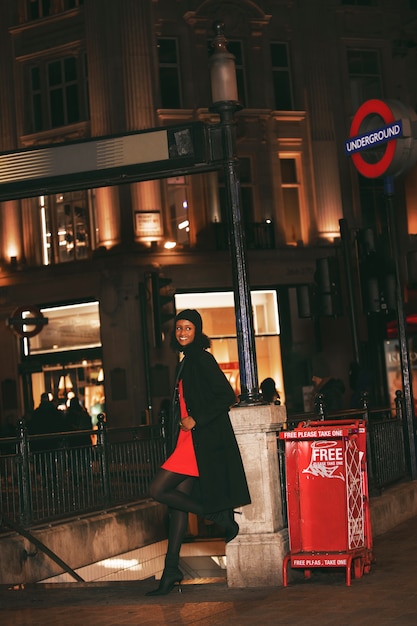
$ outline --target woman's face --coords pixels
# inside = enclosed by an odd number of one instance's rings
[[[190,321],[181,319],[176,323],[175,332],[176,339],[178,343],[182,346],[188,345],[194,341],[196,328],[194,324]]]

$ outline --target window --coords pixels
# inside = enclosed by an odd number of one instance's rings
[[[288,48],[286,43],[270,43],[272,71],[272,77],[274,97],[274,108],[277,110],[293,110],[293,103],[290,72]]]
[[[64,0],[64,6],[65,10],[76,8],[83,5],[84,4],[84,0]]]
[[[388,228],[386,216],[386,204],[382,179],[370,179],[360,176],[358,178],[359,186],[362,226],[373,230],[378,236],[387,231]]]
[[[159,38],[157,42],[158,59],[159,67],[159,80],[161,104],[161,108],[174,109],[181,108],[182,104],[181,99],[180,67],[179,63],[178,44],[176,39],[172,38]]]
[[[378,6],[378,0],[341,0],[341,4],[344,5],[365,6]]]
[[[357,109],[364,102],[369,99],[383,97],[383,92],[379,53],[377,50],[365,49],[350,49],[347,54],[348,56],[348,68],[350,83],[350,87],[353,109]]]
[[[246,81],[243,48],[241,41],[228,41],[227,46],[228,50],[235,56],[236,72],[239,102],[245,107],[247,104]]]
[[[169,213],[169,231],[170,235],[177,244],[181,245],[185,245],[189,244],[189,229],[188,196],[188,189],[187,178],[183,176],[167,178],[167,190]]]
[[[88,107],[88,83],[86,58],[84,54],[79,57],[67,57],[30,67],[30,96],[29,100],[31,107],[30,116],[30,127],[27,132],[37,132],[79,122],[88,119],[89,112]]]
[[[28,15],[30,20],[34,20],[45,17],[49,16],[51,13],[51,4],[52,4],[51,0],[28,0]]]
[[[43,331],[28,341],[27,355],[41,354],[97,347],[101,346],[99,308],[99,303],[95,301],[40,309],[42,313],[48,320],[48,324],[44,326]]]
[[[233,292],[220,292],[192,293],[175,294],[175,304],[176,310],[183,310],[189,308],[197,308],[202,315],[204,331],[211,338],[211,346],[210,350],[238,396],[241,392],[236,336],[236,319]],[[280,338],[280,325],[277,292],[273,290],[252,290],[251,295],[259,380],[273,376],[282,401],[285,402],[285,396],[282,366]]]
[[[43,264],[47,265],[91,258],[91,221],[89,211],[89,196],[87,191],[78,191],[52,196],[42,196],[39,203],[40,209],[43,240]]]
[[[84,0],[63,0],[62,4],[52,0],[27,0],[27,12],[29,20],[36,20],[42,18],[44,18],[57,13],[63,10],[64,11],[79,7],[84,4]]]
[[[284,227],[286,240],[287,244],[295,245],[299,242],[303,240],[300,205],[300,186],[298,172],[297,161],[294,157],[281,156],[280,161],[282,184],[282,191],[284,204],[283,208],[284,218]]]

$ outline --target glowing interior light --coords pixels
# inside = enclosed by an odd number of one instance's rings
[[[166,243],[165,241],[164,248],[167,249],[171,249],[175,248],[177,244],[176,243],[175,241],[167,241]]]
[[[181,230],[187,228],[189,225],[189,221],[187,220],[184,221],[178,224],[178,229]]]
[[[182,204],[183,204],[183,208],[186,209],[188,208],[188,203],[185,199]]]

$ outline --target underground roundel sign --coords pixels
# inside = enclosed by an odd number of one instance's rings
[[[23,338],[29,338],[34,336],[41,332],[42,328],[48,323],[48,318],[45,317],[38,307],[28,305],[30,306],[21,306],[14,310],[10,318],[7,319],[7,325],[15,334]]]
[[[414,111],[398,101],[372,99],[367,101],[360,106],[352,121],[349,138],[345,143],[345,153],[351,157],[353,163],[359,173],[368,178],[374,178],[390,175],[394,176],[402,174],[415,164],[417,160],[417,142],[415,138],[417,127],[417,117]]]

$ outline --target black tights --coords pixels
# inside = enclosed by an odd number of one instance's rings
[[[161,468],[152,481],[149,492],[153,499],[168,506],[170,517],[168,539],[168,548],[166,558],[166,564],[173,566],[177,565],[181,546],[187,529],[189,512],[202,516],[202,507],[200,503],[191,497],[192,489],[196,479],[195,477],[189,476],[168,471]]]

